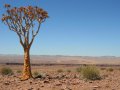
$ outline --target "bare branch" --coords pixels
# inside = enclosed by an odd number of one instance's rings
[[[39,23],[38,28],[35,34],[33,35],[36,36],[37,35],[40,29],[41,23]]]
[[[24,48],[24,43],[23,43],[21,35],[18,33],[17,34],[19,37],[20,42],[23,48]]]
[[[31,48],[31,46],[33,42],[35,37],[39,32],[41,24],[41,22],[39,22],[38,28],[35,34],[34,33],[33,31],[32,34],[32,39],[29,45]]]
[[[7,4],[6,3],[5,7],[7,10],[6,9],[6,14],[3,14],[2,20],[6,25],[7,23],[7,25],[11,31],[14,31],[19,37],[20,42],[23,47],[26,48],[31,47],[32,44],[35,38],[35,37],[39,32],[41,24],[42,23],[46,20],[47,17],[48,19],[48,13],[41,8],[37,7],[27,6],[29,7],[22,7],[16,8],[18,7],[11,8],[11,6]],[[34,29],[34,25],[35,27],[34,23],[36,22],[38,23],[38,27],[36,31]]]

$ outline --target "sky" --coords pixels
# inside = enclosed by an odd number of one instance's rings
[[[38,6],[42,8],[47,11],[50,17],[42,25],[39,33],[35,39],[30,52],[33,55],[62,55],[83,56],[120,56],[120,0],[0,0],[0,17],[1,19],[3,13],[5,13],[5,9],[3,7],[5,3],[9,4],[14,7],[15,6],[19,7],[22,6],[27,6],[29,5],[34,6]],[[2,23],[2,21],[0,21],[0,54],[23,54],[23,49],[19,42],[18,36],[13,32],[9,30],[7,26]]]

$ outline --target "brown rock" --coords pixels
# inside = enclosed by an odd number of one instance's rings
[[[56,81],[55,84],[57,86],[61,86],[62,84],[58,81]]]
[[[28,82],[31,84],[32,84],[32,81]]]
[[[89,81],[89,83],[94,83],[91,81]]]
[[[41,85],[41,87],[44,87],[44,85]]]
[[[29,88],[28,90],[33,90],[33,88]]]
[[[4,85],[9,85],[9,82],[5,82]]]
[[[67,88],[66,85],[62,85],[62,86],[61,90],[65,90]]]
[[[74,80],[70,83],[73,85],[76,85],[80,83],[80,81],[78,80]]]
[[[37,90],[40,90],[40,88],[37,88]]]
[[[70,88],[68,86],[66,90],[73,90]]]
[[[44,83],[51,83],[47,80],[45,80]]]
[[[100,86],[93,86],[93,88],[100,88]]]

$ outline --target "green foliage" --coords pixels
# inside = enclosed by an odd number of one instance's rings
[[[103,67],[99,69],[103,70],[107,70],[106,69],[105,67]]]
[[[100,79],[100,75],[99,71],[96,67],[90,66],[85,66],[87,67],[83,67],[81,73],[82,71],[82,74],[85,79],[92,80],[99,80]]]
[[[58,69],[57,72],[60,73],[64,71],[62,69]]]
[[[80,67],[76,68],[77,73],[78,72],[81,72],[82,71],[82,67]]]
[[[107,70],[111,72],[115,69],[112,68],[108,68]]]
[[[17,70],[17,73],[22,73],[22,71],[21,70]]]
[[[68,69],[67,72],[70,73],[72,71]]]
[[[33,73],[33,76],[36,78],[40,78],[44,79],[46,76],[46,74],[44,73],[40,73],[36,71]]]
[[[1,69],[1,74],[4,75],[13,75],[13,72],[11,68],[5,67]]]
[[[33,73],[34,77],[37,77],[39,74],[40,73],[36,71]]]

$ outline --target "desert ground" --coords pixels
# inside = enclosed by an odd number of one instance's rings
[[[101,79],[99,80],[86,80],[82,78],[81,73],[76,71],[76,68],[80,67],[78,66],[59,65],[49,66],[32,66],[32,71],[33,73],[37,71],[38,72],[44,76],[39,78],[30,79],[26,81],[21,81],[19,77],[20,75],[21,77],[21,73],[16,72],[19,70],[22,70],[22,66],[21,65],[15,66],[17,65],[1,65],[1,69],[3,67],[10,67],[14,72],[14,74],[9,76],[6,76],[0,75],[0,90],[120,90],[120,68],[119,66],[113,67],[114,66],[105,67],[97,66],[98,69],[99,67]],[[112,68],[113,70],[114,71],[110,71],[109,68]]]
[[[54,57],[40,57],[41,61],[38,60],[39,57],[35,58],[37,64],[38,62],[38,61],[43,63],[44,61],[44,64],[40,64],[36,65],[35,62],[32,58],[32,64],[35,64],[35,65],[32,65],[32,71],[34,78],[35,76],[35,72],[39,73],[40,76],[36,78],[30,79],[25,81],[21,81],[20,78],[20,77],[22,74],[21,70],[22,72],[23,65],[14,65],[8,64],[9,63],[21,63],[22,61],[21,62],[17,60],[15,61],[19,57],[13,58],[12,56],[8,57],[1,56],[0,61],[1,62],[0,67],[0,71],[3,67],[7,67],[12,69],[14,74],[10,75],[4,75],[0,74],[0,90],[120,90],[120,58],[116,57],[100,57],[102,58],[84,57],[62,57],[58,56],[53,58]],[[85,67],[88,65],[96,65],[97,69],[100,71],[100,75],[101,79],[99,80],[88,80],[82,77],[82,76],[81,72],[78,72],[77,69],[84,66]],[[81,58],[80,60],[78,59]],[[7,64],[6,66],[6,62]],[[4,61],[5,60],[7,61]]]

